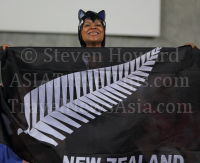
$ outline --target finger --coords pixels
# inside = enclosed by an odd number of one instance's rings
[[[192,50],[194,48],[194,44],[190,43],[190,46],[192,46]]]
[[[192,50],[195,46],[195,45],[191,43],[187,43],[184,45],[188,45],[192,46]]]
[[[24,160],[23,161],[22,163],[30,163]]]
[[[3,43],[2,48],[4,51],[6,47],[5,48],[5,44],[4,45]]]
[[[193,43],[192,45],[193,49],[195,46]]]

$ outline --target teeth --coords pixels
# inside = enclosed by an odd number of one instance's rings
[[[89,33],[92,34],[97,34],[99,33],[93,32]]]

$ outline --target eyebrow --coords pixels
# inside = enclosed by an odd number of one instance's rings
[[[99,20],[95,20],[94,23],[101,23],[101,21]]]
[[[85,20],[84,24],[91,24],[93,22],[86,22]]]

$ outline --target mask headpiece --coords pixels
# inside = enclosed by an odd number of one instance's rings
[[[98,13],[96,13],[92,11],[87,11],[86,13],[82,10],[80,9],[78,13],[79,24],[78,29],[78,35],[80,43],[82,47],[86,47],[86,43],[83,41],[81,33],[82,29],[82,24],[83,26],[84,21],[89,19],[93,21],[94,22],[95,20],[99,20],[101,21],[104,28],[104,38],[101,45],[103,46],[101,47],[105,47],[105,31],[106,27],[105,18],[105,11],[103,10]]]

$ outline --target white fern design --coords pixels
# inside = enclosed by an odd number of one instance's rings
[[[139,83],[145,82],[144,77],[148,77],[150,71],[151,71],[161,49],[161,47],[159,47],[129,62],[114,66],[97,69],[89,70],[73,73],[57,78],[42,85],[25,95],[24,99],[25,111],[25,115],[29,128],[24,131],[20,128],[18,130],[18,134],[24,132],[28,134],[38,140],[49,143],[57,147],[58,143],[53,139],[44,134],[45,133],[49,134],[60,140],[64,140],[66,137],[50,126],[53,126],[69,134],[70,134],[74,131],[62,123],[66,123],[77,128],[82,127],[79,123],[69,117],[76,119],[85,123],[89,122],[89,120],[101,115],[101,111],[106,112],[106,108],[113,108],[110,104],[117,105],[117,102],[122,101],[123,98],[127,98],[127,95],[131,95],[132,91],[136,91],[141,84]],[[74,100],[74,83],[75,85],[77,98]],[[69,88],[69,96],[71,97],[67,97],[67,85]],[[45,105],[47,105],[47,115],[45,115]],[[99,89],[99,77],[100,75],[101,87]],[[93,90],[93,81],[95,84],[96,91]],[[83,96],[80,96],[81,88],[83,92]],[[111,75],[113,78],[114,83],[111,83]],[[87,94],[87,85],[89,85],[89,91]],[[52,104],[55,104],[55,110],[53,110]],[[38,119],[37,114],[38,110],[40,114]],[[106,77],[107,84],[103,81]],[[95,106],[96,110],[89,106]],[[69,98],[70,102],[65,101]],[[61,107],[61,102],[63,103]],[[101,107],[98,103],[102,105]]]

